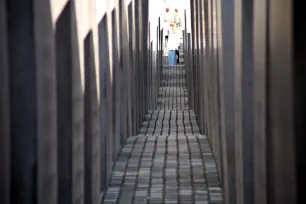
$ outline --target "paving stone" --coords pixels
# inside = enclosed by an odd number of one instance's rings
[[[206,136],[200,134],[199,126],[197,124],[195,112],[189,109],[188,102],[188,96],[184,66],[180,65],[178,66],[165,66],[163,70],[163,78],[159,92],[159,96],[157,110],[149,110],[147,114],[144,118],[143,125],[138,136],[128,138],[117,159],[107,191],[104,194],[104,199],[102,203],[122,203],[126,204],[133,203],[150,204],[173,203],[188,204],[223,204],[223,196],[221,187],[213,154]]]

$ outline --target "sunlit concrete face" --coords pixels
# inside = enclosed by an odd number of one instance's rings
[[[53,0],[51,1],[51,5],[52,17],[53,23],[57,23],[56,22],[58,19],[64,8],[68,1],[66,0]]]
[[[1,28],[6,26],[9,30],[1,29],[1,42],[7,42],[9,47],[9,52],[5,49],[5,44],[1,43],[1,76],[8,80],[1,80],[1,135],[6,135],[6,140],[1,140],[1,145],[6,143],[11,144],[11,149],[1,148],[2,162],[12,162],[11,177],[8,173],[8,169],[1,174],[1,184],[5,175],[8,181],[12,181],[13,194],[16,193],[21,196],[12,196],[13,202],[33,203],[37,198],[40,203],[43,198],[52,203],[100,203],[100,192],[107,186],[107,182],[110,177],[113,161],[111,155],[114,137],[116,146],[115,153],[118,153],[125,139],[132,134],[127,131],[132,129],[131,113],[132,109],[130,92],[137,89],[128,82],[140,81],[143,75],[139,75],[136,79],[133,74],[140,72],[141,65],[131,73],[126,71],[134,67],[123,65],[130,58],[124,56],[130,47],[136,39],[133,30],[128,30],[127,7],[136,5],[131,1],[124,2],[123,8],[119,8],[118,1],[72,1],[48,0],[39,2],[30,0],[24,6],[19,0],[15,0],[6,6],[2,5],[1,9],[8,9],[8,27],[2,23],[6,21],[1,11]],[[113,67],[117,72],[124,68],[117,83],[119,88],[112,94],[113,76]],[[137,113],[140,123],[144,113],[140,114],[139,108],[133,103],[133,112]],[[8,204],[9,193],[5,191],[2,197],[6,199],[2,203]],[[139,29],[139,38],[143,38],[147,33]],[[144,100],[139,100],[137,106],[144,107]],[[115,94],[119,96],[117,101],[112,101]],[[12,108],[8,107],[7,100],[11,100]],[[138,8],[133,8],[132,12],[141,12]],[[114,10],[116,15],[114,21],[111,15]],[[135,59],[143,56],[140,51]],[[113,45],[114,39],[118,41],[117,45]],[[112,129],[115,125],[116,130],[114,135]],[[2,36],[10,36],[6,41]],[[9,62],[10,66],[5,65],[5,60]],[[135,96],[139,95],[139,91],[135,91]],[[129,17],[131,22],[137,20]],[[8,98],[8,90],[12,91]],[[114,68],[114,64],[121,65]],[[114,117],[116,123],[112,123]],[[117,34],[113,36],[114,30]],[[140,83],[138,87],[144,86]],[[114,57],[119,60],[114,61]]]

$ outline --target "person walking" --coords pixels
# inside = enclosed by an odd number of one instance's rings
[[[177,51],[176,42],[174,35],[169,35],[168,40],[168,44],[167,44],[169,52],[168,50],[168,65],[176,65],[177,60],[176,59],[176,49]]]
[[[179,48],[178,45],[176,51],[175,49],[176,55],[176,63],[179,64]]]
[[[179,40],[177,35],[174,34],[176,33],[171,33],[171,35],[169,35],[168,46],[169,53],[168,58],[169,66],[170,64],[172,65],[179,64]],[[170,56],[171,55],[173,56]]]

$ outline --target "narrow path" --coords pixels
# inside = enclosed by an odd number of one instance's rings
[[[223,198],[214,158],[206,137],[200,134],[194,111],[189,109],[186,84],[185,69],[184,65],[176,66],[164,66],[162,85],[159,92],[159,97],[157,110],[149,111],[144,121],[139,135],[137,136],[128,138],[126,144],[122,149],[117,159],[109,186],[102,203],[108,204],[113,203],[128,204],[132,203],[143,204],[181,203],[188,204],[219,204],[223,203]]]

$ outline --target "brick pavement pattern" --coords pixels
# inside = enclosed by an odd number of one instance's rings
[[[138,136],[128,138],[118,157],[113,169],[113,173],[107,190],[103,197],[102,203],[109,204],[117,203],[124,204],[156,204],[169,203],[174,204],[178,203],[191,204],[223,204],[223,196],[216,168],[216,163],[206,136],[200,134],[194,111],[189,109],[186,84],[185,69],[184,65],[178,65],[176,66],[165,66],[163,72],[163,78],[159,94],[159,98],[157,110],[151,111],[146,115],[143,125]]]

